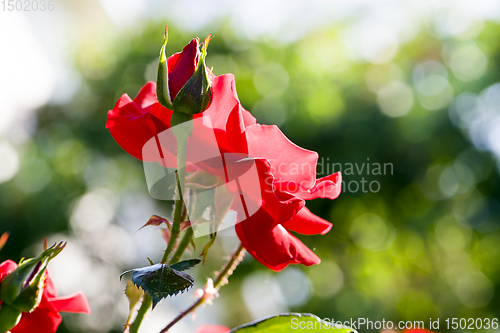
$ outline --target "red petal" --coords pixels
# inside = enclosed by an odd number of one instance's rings
[[[257,158],[265,158],[269,160],[273,166],[272,170],[277,183],[290,182],[297,184],[302,188],[307,189],[311,188],[315,184],[316,170],[316,165],[318,158],[318,153],[304,149],[291,142],[275,125],[271,126],[256,124],[246,128],[246,133],[249,149],[249,154]]]
[[[48,298],[49,299],[54,298],[58,296],[57,289],[54,282],[53,281],[48,270],[47,269],[46,287],[45,285],[44,292],[44,296]]]
[[[224,326],[218,325],[207,325],[205,324],[200,326],[196,329],[195,333],[225,333],[230,331],[230,329]]]
[[[6,276],[17,268],[18,266],[14,261],[10,260],[6,260],[0,264],[0,281],[2,281],[5,276]]]
[[[43,296],[39,307],[30,313],[23,313],[20,321],[12,330],[11,328],[11,333],[31,333],[35,332],[40,333],[54,333],[57,329],[62,320],[62,318],[54,306],[49,302],[45,296]]]
[[[261,193],[261,207],[257,212],[235,225],[236,231],[243,245],[252,256],[269,268],[279,271],[289,264],[299,264],[310,265],[319,263],[320,259],[299,240],[289,233],[281,224],[289,220],[295,216],[303,209],[304,201],[288,193],[274,189],[272,185],[274,177],[270,169],[270,163],[266,160],[255,160],[258,171]],[[248,191],[244,190],[251,184],[241,181],[241,187],[244,193]],[[238,212],[240,219],[242,214]]]
[[[60,297],[49,300],[55,308],[56,308],[58,312],[62,312],[83,313],[90,314],[91,312],[90,307],[86,298],[84,294],[80,292],[69,296]]]
[[[168,80],[169,90],[172,101],[180,90],[193,74],[196,68],[200,54],[198,44],[198,39],[192,39],[190,43],[186,45],[181,53],[176,54],[169,58],[167,62],[169,69]]]
[[[242,112],[245,111],[241,106],[236,93],[236,89],[234,81],[234,76],[231,74],[226,74],[215,78],[212,83],[213,100],[209,108],[204,112],[198,116],[209,117],[217,139],[218,144],[221,150],[242,153],[248,153],[247,142],[244,132],[245,130],[245,120]],[[246,119],[246,121],[251,122],[251,119]]]
[[[331,223],[313,214],[308,208],[304,207],[292,219],[282,224],[286,229],[302,234],[309,235],[314,235],[319,234],[323,235],[330,231],[332,227]]]
[[[123,94],[113,110],[108,111],[108,118],[106,126],[117,143],[130,154],[138,159],[143,160],[142,148],[148,140],[154,137],[158,133],[168,128],[170,124],[169,122],[172,112],[155,102],[155,84],[150,82],[143,87],[133,102],[127,94]]]
[[[261,225],[264,221],[271,225],[273,221],[268,219],[271,217],[261,211],[247,220],[237,224],[235,227],[237,234],[246,250],[256,259],[269,268],[276,271],[280,271],[289,264],[303,264],[307,266],[320,263],[320,258],[299,240],[288,232],[280,223],[270,230],[255,227],[255,220],[258,219]]]

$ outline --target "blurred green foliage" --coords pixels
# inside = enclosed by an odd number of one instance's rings
[[[324,236],[298,236],[323,259],[321,266],[299,267],[313,282],[312,296],[306,304],[289,307],[292,311],[313,313],[321,317],[344,319],[362,317],[374,320],[423,320],[427,323],[430,318],[474,318],[499,317],[500,291],[500,180],[494,155],[476,149],[466,133],[451,122],[448,111],[449,101],[427,101],[415,86],[415,67],[427,61],[442,63],[453,97],[465,92],[478,93],[500,80],[500,26],[488,22],[475,40],[487,56],[487,70],[476,78],[464,81],[457,77],[446,57],[446,50],[461,45],[460,38],[441,40],[430,31],[423,30],[414,40],[403,45],[391,63],[378,65],[349,60],[340,48],[338,28],[315,32],[290,45],[279,45],[275,42],[241,40],[226,28],[214,32],[206,63],[218,75],[228,72],[234,73],[239,97],[244,107],[252,112],[262,124],[276,123],[295,144],[319,152],[322,169],[339,162],[345,169],[347,163],[391,163],[394,171],[381,175],[343,172],[346,189],[336,201],[316,200],[307,204],[313,212],[334,223],[332,231]],[[134,97],[144,83],[155,78],[158,52],[163,38],[163,26],[151,23],[143,29],[113,37],[97,36],[95,40],[81,43],[73,56],[83,80],[76,94],[67,104],[48,105],[37,111],[38,125],[32,140],[24,146],[21,170],[11,181],[0,185],[0,223],[12,236],[0,254],[0,259],[19,260],[33,242],[40,242],[43,236],[71,230],[68,221],[74,200],[96,184],[109,186],[120,194],[132,190],[147,195],[141,163],[123,152],[105,129],[106,113],[124,92]],[[241,283],[249,273],[266,270],[255,260],[241,265],[220,293],[224,308],[221,324],[233,327],[251,319],[240,294]],[[193,37],[170,26],[168,53],[179,51]],[[380,183],[379,192],[348,191],[349,182],[363,179]],[[395,82],[401,82],[395,96],[380,90]],[[222,263],[214,254],[214,263],[205,270],[207,275]],[[408,112],[400,117],[390,117],[391,112]],[[396,99],[409,91],[407,100]],[[68,332],[63,323],[59,331]],[[402,108],[390,108],[401,102]],[[384,100],[386,95],[397,100]],[[411,103],[406,111],[403,103]],[[137,221],[138,228],[146,221]]]

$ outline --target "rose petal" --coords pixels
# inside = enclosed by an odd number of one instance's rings
[[[170,95],[172,101],[174,100],[176,95],[193,74],[196,68],[200,54],[199,49],[199,43],[197,38],[191,40],[191,42],[184,47],[182,52],[174,55],[172,60],[168,59],[167,62],[169,68],[168,81]]]
[[[256,124],[247,127],[246,132],[249,154],[257,158],[265,158],[271,161],[276,183],[287,182],[292,182],[297,184],[301,187],[307,189],[311,188],[315,184],[316,170],[316,164],[319,156],[316,152],[307,150],[300,147],[291,142],[275,125],[271,126]]]
[[[41,333],[54,333],[57,329],[62,320],[61,316],[53,305],[48,301],[46,297],[42,297],[41,303],[37,309],[30,313],[23,313],[20,321],[12,330],[11,328],[11,333],[30,333],[34,332]]]
[[[280,271],[289,264],[303,264],[307,266],[321,263],[321,260],[310,249],[299,240],[288,232],[280,223],[270,230],[261,229],[255,227],[254,219],[259,219],[259,225],[262,225],[264,220],[268,225],[273,223],[271,216],[261,212],[262,213],[256,214],[244,222],[238,223],[235,227],[237,234],[246,250],[256,259],[269,268],[276,271]]]
[[[81,291],[72,295],[50,299],[50,301],[55,308],[56,308],[58,312],[62,312],[83,313],[90,314],[91,312],[90,307],[87,300],[85,296]]]
[[[166,129],[171,124],[167,124],[150,112],[154,107],[148,104],[151,100],[152,96],[152,84],[148,82],[141,90],[138,95],[137,103],[131,100],[129,96],[125,94],[121,97],[113,109],[108,112],[108,118],[106,126],[117,143],[130,154],[138,159],[142,160],[142,149],[146,142],[160,132]],[[161,107],[166,115],[162,118],[169,118],[168,113],[171,117],[171,111],[158,105],[157,109]],[[146,106],[146,108],[141,108],[141,106]]]
[[[332,227],[331,223],[319,217],[314,214],[307,208],[303,207],[298,214],[288,221],[281,224],[288,230],[296,232],[301,234],[308,235],[314,235],[319,234],[323,235],[330,231]]]
[[[225,333],[230,331],[230,329],[224,326],[218,325],[207,325],[205,324],[200,326],[196,329],[195,333]]]
[[[17,268],[18,266],[14,261],[10,260],[6,260],[0,264],[0,281],[2,281],[5,276],[6,276]]]

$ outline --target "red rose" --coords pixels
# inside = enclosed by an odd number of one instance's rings
[[[202,113],[193,115],[195,119],[203,117],[203,125],[208,118],[210,125],[209,131],[215,136],[218,152],[222,155],[230,153],[236,156],[246,155],[252,157],[258,172],[261,196],[254,199],[259,208],[256,213],[248,217],[243,214],[239,214],[240,223],[236,224],[236,231],[243,245],[251,255],[268,267],[274,270],[281,270],[289,264],[299,264],[310,265],[319,263],[320,259],[292,234],[288,230],[304,234],[324,234],[331,229],[331,224],[311,213],[305,206],[305,200],[320,198],[336,199],[341,189],[341,174],[337,173],[320,179],[316,179],[317,153],[298,147],[285,137],[277,127],[257,124],[254,117],[242,107],[238,99],[232,73],[212,78],[212,102],[209,108]],[[175,138],[162,136],[170,126],[171,111],[161,106],[156,99],[156,84],[150,81],[142,88],[137,97],[133,100],[126,94],[122,96],[113,109],[108,112],[107,127],[118,144],[130,154],[139,159],[148,162],[157,162],[165,166],[175,168]],[[195,152],[202,152],[215,148],[206,146],[209,141],[203,139],[203,134],[208,128],[197,128],[195,123],[193,133],[189,140],[187,157],[188,165],[194,160],[201,169],[211,169],[211,165],[204,166],[196,156],[190,155],[189,146],[196,147]],[[142,149],[151,138],[156,138],[159,154],[143,156]],[[243,188],[243,192],[254,192],[256,185],[250,182]],[[224,161],[224,170],[227,178],[227,166]],[[241,213],[241,208],[232,208]]]
[[[86,298],[81,292],[70,296],[62,297],[58,297],[55,285],[47,273],[46,285],[44,289],[41,301],[37,308],[33,311],[29,313],[23,313],[20,322],[11,330],[11,333],[55,333],[62,320],[62,318],[59,312],[71,312],[90,313],[90,309]],[[0,282],[11,272],[15,270],[18,265],[10,259],[0,264]]]
[[[201,325],[196,329],[195,333],[226,333],[230,331],[230,329],[224,326],[218,325]]]

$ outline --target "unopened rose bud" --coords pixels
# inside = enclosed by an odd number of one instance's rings
[[[191,77],[184,85],[178,93],[173,102],[173,111],[192,115],[203,112],[210,106],[212,98],[212,92],[209,72],[206,67],[205,60],[207,53],[208,44],[211,38],[210,34],[204,41],[201,54],[195,71]]]
[[[47,266],[50,260],[59,254],[65,247],[66,243],[61,243],[46,250],[38,257],[21,261],[18,267],[4,278],[0,284],[0,301],[2,301],[2,308],[10,315],[13,313],[10,307],[23,312],[29,312],[37,307],[40,302],[45,284]]]

